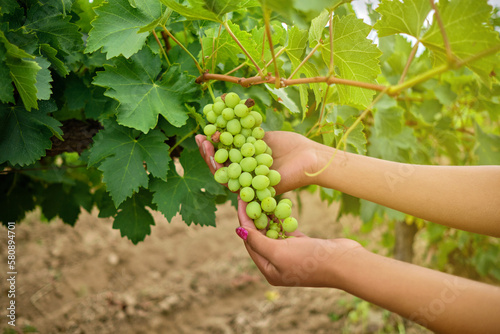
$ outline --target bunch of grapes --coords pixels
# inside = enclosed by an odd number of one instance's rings
[[[237,94],[231,92],[216,98],[213,104],[206,105],[202,110],[209,124],[203,129],[207,139],[213,143],[216,150],[214,158],[216,162],[225,165],[216,171],[214,178],[218,183],[226,184],[232,192],[239,192],[241,199],[248,203],[246,210],[247,215],[253,220],[257,229],[265,230],[268,237],[275,239],[289,237],[284,233],[296,231],[298,222],[291,214],[292,202],[288,199],[283,199],[277,202],[275,198],[276,192],[274,188],[281,180],[281,175],[276,170],[270,169],[273,163],[272,150],[263,139],[265,132],[261,126],[262,116],[256,111],[251,111],[255,103],[252,99],[241,100]]]

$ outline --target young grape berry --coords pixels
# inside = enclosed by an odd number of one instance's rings
[[[281,174],[272,168],[273,161],[271,149],[264,140],[265,131],[261,126],[263,119],[259,112],[252,110],[255,103],[252,99],[242,100],[236,93],[230,92],[215,99],[213,104],[208,104],[202,108],[202,112],[209,124],[204,127],[203,131],[209,141],[213,143],[216,151],[214,157],[215,161],[225,166],[216,171],[214,178],[218,183],[226,184],[231,192],[239,192],[241,199],[247,203],[246,213],[254,222],[257,229],[264,230],[268,237],[274,239],[291,237],[285,234],[294,232],[298,225],[297,220],[291,216],[292,202],[288,199],[283,199],[278,202],[275,198],[276,192],[274,188],[281,180]]]

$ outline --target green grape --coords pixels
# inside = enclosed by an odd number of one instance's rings
[[[214,159],[215,161],[222,164],[226,162],[228,158],[228,151],[225,149],[218,149],[216,153],[215,151]]]
[[[281,180],[281,175],[278,171],[274,170],[269,170],[268,177],[270,181],[270,185],[273,186],[278,185]]]
[[[255,157],[256,160],[259,165],[265,165],[270,168],[272,166],[273,160],[272,156],[266,153],[262,153],[264,154],[260,154]]]
[[[258,219],[254,219],[254,224],[257,229],[261,230],[266,228],[268,224],[268,219],[267,215],[263,214],[261,214]]]
[[[207,104],[203,109],[203,114],[206,116],[209,111],[212,111],[213,105],[214,104]]]
[[[243,128],[245,128],[250,129],[254,127],[255,123],[255,119],[252,115],[248,115],[240,119],[240,122]]]
[[[249,143],[251,143],[252,144],[256,142],[256,140],[253,136],[249,136],[246,138],[246,142]]]
[[[232,108],[224,108],[222,112],[222,116],[228,121],[232,120],[234,117],[234,112]]]
[[[223,184],[227,183],[229,179],[227,172],[227,167],[221,167],[215,172],[214,177],[214,178],[218,183]]]
[[[222,115],[219,115],[217,118],[216,123],[217,127],[221,128],[225,128],[227,124],[227,122]]]
[[[254,142],[256,143],[253,143],[255,147],[255,155],[259,155],[265,153],[267,149],[268,145],[261,139],[259,139]]]
[[[259,127],[254,127],[252,131],[252,136],[256,138],[257,139],[261,139],[263,138],[265,134],[265,130],[263,128]]]
[[[212,136],[216,131],[217,130],[215,125],[211,124],[209,124],[204,127],[204,134],[208,136]]]
[[[276,191],[274,187],[271,186],[267,188],[271,192],[271,196],[274,197],[276,196]]]
[[[268,176],[270,170],[267,166],[263,165],[258,165],[255,169],[255,174],[257,175],[261,175]]]
[[[217,116],[214,111],[209,111],[206,116],[206,118],[208,122],[213,124],[216,123],[217,119]]]
[[[278,232],[281,230],[278,224],[274,222],[271,222],[269,225],[269,229]]]
[[[284,219],[290,216],[291,214],[291,207],[286,203],[280,202],[276,207],[276,208],[274,212],[275,216],[280,219]]]
[[[233,142],[233,135],[229,132],[226,131],[226,132],[221,133],[219,139],[221,143],[227,146],[231,145]]]
[[[269,213],[274,211],[277,205],[275,198],[271,197],[268,197],[261,201],[261,207],[264,212],[268,212]]]
[[[252,183],[253,188],[257,190],[261,190],[267,188],[269,185],[269,178],[268,180],[267,176],[261,175],[257,175],[253,178]]]
[[[241,118],[246,116],[249,114],[249,110],[247,106],[243,104],[238,104],[238,105],[234,107],[234,111],[235,115]]]
[[[253,201],[247,204],[246,211],[247,215],[252,219],[256,219],[260,217],[262,213],[262,210],[260,205],[257,201]]]
[[[221,96],[220,96],[216,98],[215,97],[214,104],[218,102],[223,102],[224,103]]]
[[[272,156],[272,149],[268,146],[265,153],[266,153]]]
[[[240,188],[240,184],[238,180],[239,179],[230,178],[228,181],[228,186],[229,190],[233,192],[237,192]]]
[[[228,174],[229,178],[234,179],[238,179],[241,174],[242,171],[241,167],[239,163],[231,163],[228,167]]]
[[[251,111],[249,115],[253,117],[255,121],[254,123],[256,127],[260,126],[261,125],[263,120],[262,116],[259,112],[255,111]]]
[[[271,229],[266,232],[266,236],[272,239],[278,239],[279,235],[278,231],[276,231]]]
[[[246,142],[246,138],[241,134],[236,134],[234,137],[233,141],[233,145],[238,148],[241,148]]]
[[[252,129],[246,128],[242,128],[241,133],[245,138],[246,141],[246,138],[250,137],[252,133]]]
[[[293,217],[286,217],[282,223],[283,230],[286,232],[293,232],[298,229],[298,224],[297,220]]]
[[[226,108],[226,106],[224,102],[220,101],[215,103],[214,104],[212,109],[217,116],[221,114],[222,110]]]
[[[265,188],[267,189],[257,190],[256,189],[256,194],[257,198],[261,201],[266,198],[269,197],[274,197],[269,189],[270,188]],[[250,183],[251,185],[251,180]]]
[[[247,187],[251,186],[252,181],[253,177],[249,172],[242,172],[240,176],[239,177],[239,181],[241,186],[243,187]]]
[[[242,159],[240,163],[241,166],[243,171],[248,172],[252,172],[257,166],[257,162],[255,158],[251,157],[246,157]]]
[[[228,107],[233,108],[237,105],[239,104],[240,100],[239,96],[235,93],[231,92],[226,94],[224,99],[225,103]]]
[[[233,136],[239,134],[241,130],[241,125],[239,120],[235,119],[232,119],[227,122],[226,127],[227,131],[229,131]]]
[[[241,153],[238,149],[232,148],[229,152],[229,160],[234,163],[240,163],[242,159],[243,158]]]
[[[251,157],[253,156],[255,152],[255,148],[253,144],[249,143],[244,143],[240,150],[242,155],[245,157]]]
[[[289,205],[291,208],[293,205],[291,200],[287,198],[284,198],[280,200],[280,203],[285,203]]]
[[[242,187],[240,191],[240,197],[243,201],[248,202],[252,201],[254,199],[255,195],[255,191],[250,187]],[[240,184],[241,186],[241,183]]]

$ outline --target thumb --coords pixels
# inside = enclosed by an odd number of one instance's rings
[[[261,232],[254,228],[255,229],[249,229],[247,238],[246,243],[253,251],[272,263],[274,258],[274,255],[278,246],[277,243],[281,242],[280,241],[273,239],[267,237],[261,233]]]

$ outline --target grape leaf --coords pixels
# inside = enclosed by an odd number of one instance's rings
[[[35,60],[41,68],[37,73],[36,79],[37,99],[42,100],[48,100],[52,92],[51,86],[50,82],[53,82],[52,77],[49,69],[48,68],[50,64],[45,58],[41,57],[37,57]]]
[[[477,142],[478,144],[475,151],[479,159],[478,164],[483,165],[500,165],[500,136],[492,134],[485,133],[481,128],[481,127],[476,124],[475,127],[477,135]]]
[[[6,57],[6,49],[3,44],[0,44],[0,101],[6,103],[11,102],[11,103],[15,102],[14,97],[14,88],[12,84],[12,80],[10,76],[10,71],[5,63]]]
[[[54,49],[61,50],[63,53],[68,54],[80,50],[83,45],[82,35],[79,31],[79,27],[77,25],[70,22],[71,16],[66,16],[62,14],[53,7],[46,5],[40,5],[36,5],[31,7],[27,15],[27,20],[24,26],[28,31],[34,31],[39,40],[40,43],[51,45]]]
[[[7,161],[13,165],[18,165],[23,166],[31,164],[36,160],[45,155],[45,150],[51,148],[52,144],[50,139],[55,132],[60,136],[63,134],[59,127],[62,125],[59,121],[47,115],[47,113],[41,110],[34,110],[30,112],[21,107],[10,107],[6,105],[0,104],[0,164]]]
[[[94,144],[90,151],[89,159],[88,163],[89,167],[97,164],[101,165],[97,168],[103,172],[103,179],[117,208],[125,199],[129,197],[141,187],[147,188],[148,184],[148,174],[144,167],[143,162],[145,162],[148,170],[151,175],[161,178],[165,178],[169,169],[169,147],[165,142],[167,139],[161,131],[157,130],[153,130],[147,135],[141,134],[136,130],[120,126],[113,122],[105,122],[105,129],[99,132],[94,138]]]
[[[257,6],[258,2],[254,0],[245,0],[241,1],[227,0],[188,0],[189,6],[184,6],[173,0],[160,0],[166,5],[189,20],[207,20],[223,23],[223,15],[228,13],[246,8]]]
[[[126,58],[130,57],[142,48],[150,32],[137,33],[142,28],[162,16],[162,4],[156,0],[137,0],[135,8],[131,6],[128,0],[115,0],[113,1],[105,2],[100,6],[94,9],[97,15],[95,19],[91,24],[93,27],[89,34],[85,51],[89,53],[96,51],[102,47],[103,52],[107,53],[107,59],[122,55]]]
[[[295,9],[306,12],[320,13],[325,9],[333,10],[341,4],[350,2],[352,0],[317,0],[311,1],[297,0],[293,0],[293,5]]]
[[[146,206],[150,206],[149,196],[146,196],[142,193],[135,194],[120,205],[119,211],[115,217],[113,224],[113,229],[119,229],[122,237],[126,236],[134,244],[144,240],[146,236],[151,234],[151,226],[155,226],[155,221],[151,214],[146,208]]]
[[[335,16],[333,20],[334,32],[333,46],[334,54],[334,62],[337,74],[340,78],[371,83],[376,83],[376,78],[380,72],[379,58],[381,54],[380,50],[367,37],[372,28],[353,15],[348,15],[341,18]],[[339,95],[341,104],[347,104],[355,106],[366,107],[371,103],[374,91],[358,87],[343,85],[337,85]],[[326,64],[330,63],[330,44],[328,39],[322,51],[323,59]]]
[[[346,150],[350,152],[366,155],[366,148],[367,140],[364,131],[364,126],[362,122],[359,122],[356,126],[348,136],[344,143],[347,144]],[[343,125],[346,129],[351,127],[357,118],[353,116],[346,119]],[[345,132],[341,132],[337,137],[337,143]],[[342,143],[342,148],[344,145]]]
[[[197,88],[192,80],[185,74],[181,72],[179,66],[173,66],[157,80],[161,70],[161,59],[152,53],[150,49],[146,47],[128,60],[122,57],[115,58],[115,66],[104,65],[106,71],[98,72],[93,82],[96,85],[109,88],[105,95],[115,99],[120,102],[117,112],[117,120],[119,124],[141,130],[144,134],[156,126],[159,114],[163,115],[172,125],[179,127],[185,124],[188,117],[183,104],[188,101],[192,94]]]
[[[45,217],[50,220],[58,216],[67,224],[74,226],[81,211],[79,202],[74,198],[73,187],[68,187],[61,183],[50,184],[40,195],[43,199],[41,203],[42,212]]]
[[[7,58],[6,63],[10,71],[10,75],[22,100],[25,107],[28,111],[34,108],[38,108],[36,82],[37,74],[41,69],[41,68],[36,61],[14,58]]]
[[[420,39],[421,32],[424,22],[432,8],[430,2],[427,0],[405,0],[404,2],[396,1],[389,1],[385,0],[381,2],[376,11],[381,14],[381,18],[376,23],[374,27],[378,32],[379,37],[403,33]]]
[[[404,124],[404,110],[400,107],[397,106],[386,109],[384,108],[379,108],[375,113],[374,120],[376,135],[379,137],[386,137],[391,138],[398,135],[402,131]]]
[[[478,0],[474,1],[462,0],[451,1],[440,1],[438,7],[450,47],[452,51],[459,59],[464,60],[481,52],[500,46],[499,33],[489,26],[491,7],[487,4],[487,0]],[[422,42],[433,54],[435,63],[443,63],[447,61],[447,57],[443,39],[438,23],[434,20],[432,25],[422,38]],[[495,67],[497,59],[494,54],[468,64],[466,65],[480,76],[485,82],[489,82],[489,76]]]
[[[57,50],[47,44],[40,44],[40,50],[42,54],[43,55],[48,59],[53,67],[57,72],[60,76],[65,77],[69,72],[69,70],[65,63],[58,58],[56,57],[57,53]]]
[[[8,222],[20,222],[25,216],[26,212],[35,209],[35,190],[31,179],[21,173],[12,173],[0,175],[0,220],[5,224]]]
[[[285,90],[286,89],[276,89],[266,84],[265,85],[265,86],[271,94],[275,100],[286,107],[290,112],[295,113],[299,113],[300,111],[295,102],[290,98]]]
[[[329,13],[327,10],[323,10],[319,15],[311,21],[311,25],[309,29],[309,46],[312,48],[316,46],[320,41],[322,37],[325,27],[329,20]]]
[[[153,201],[169,222],[178,213],[180,208],[180,212],[185,223],[189,225],[192,223],[203,225],[208,225],[215,226],[215,214],[216,208],[214,198],[214,194],[223,194],[222,186],[216,184],[211,173],[197,150],[192,151],[184,150],[181,154],[180,159],[180,163],[184,169],[184,173],[182,176],[177,173],[175,168],[171,167],[168,174],[166,182],[162,180],[156,179],[150,184],[150,189],[154,192]]]

